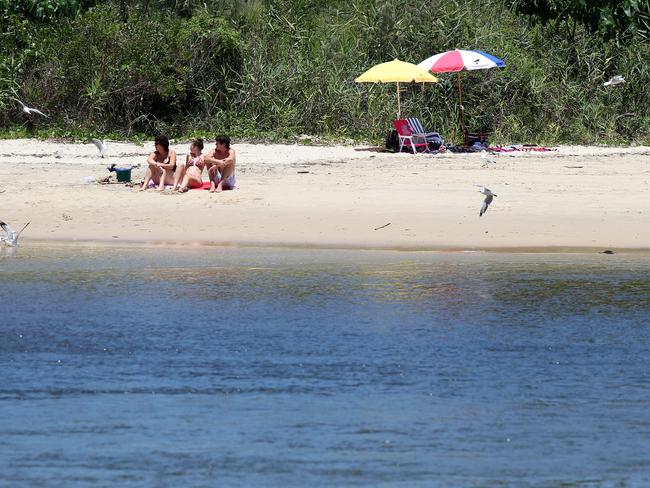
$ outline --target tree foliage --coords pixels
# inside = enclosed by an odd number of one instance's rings
[[[598,33],[607,39],[615,39],[619,41],[628,42],[636,38],[650,41],[650,2],[645,0],[513,0],[510,2],[517,12],[528,16],[545,24],[551,22],[562,24],[570,28],[572,37],[575,33],[575,25],[580,24],[593,33]]]
[[[130,19],[128,25],[122,22],[117,7],[111,4],[93,8],[80,16],[60,21],[55,25],[39,29],[34,43],[38,45],[38,51],[23,59],[24,66],[20,73],[22,97],[29,100],[41,100],[41,107],[56,115],[62,124],[105,132],[119,126],[126,135],[136,132],[157,132],[171,123],[190,117],[209,120],[211,114],[226,107],[226,81],[239,67],[239,34],[224,20],[203,11],[186,20],[162,14]]]
[[[432,0],[426,9],[417,0],[405,0],[397,4],[388,0],[118,0],[104,2],[51,0],[76,7],[50,10],[57,13],[40,17],[23,5],[9,9],[4,2],[0,43],[0,130],[8,131],[28,127],[41,134],[68,134],[109,133],[122,137],[166,131],[172,136],[224,130],[236,136],[287,138],[300,134],[381,140],[395,115],[395,85],[356,85],[353,79],[373,65],[396,58],[417,63],[433,54],[455,48],[480,49],[506,60],[507,68],[461,73],[466,120],[470,130],[490,130],[499,142],[650,142],[650,71],[647,40],[643,38],[641,16],[627,15],[628,24],[619,19],[621,4],[631,13],[644,11],[640,2],[573,2],[557,0],[518,1],[506,0]],[[428,128],[439,130],[447,140],[460,140],[456,75],[441,73],[438,85],[402,87],[402,112],[419,116]],[[12,97],[19,98],[49,113],[51,118],[28,122]],[[622,74],[630,82],[606,89],[602,83],[614,74]],[[613,12],[616,29],[608,32],[606,6]]]
[[[76,16],[89,7],[97,2],[93,0],[0,0],[0,11],[5,18],[14,15],[31,20],[44,21],[51,21],[57,18]]]

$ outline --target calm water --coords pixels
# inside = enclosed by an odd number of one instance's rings
[[[650,262],[648,256],[468,254],[209,249],[50,248],[25,245],[15,255],[0,254],[0,487],[80,487],[342,486],[465,487],[629,487],[650,486]]]

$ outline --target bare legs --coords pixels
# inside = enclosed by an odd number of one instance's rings
[[[219,171],[218,172],[219,169],[217,165],[213,165],[208,168],[208,174],[211,185],[210,186],[210,192],[215,192],[215,181],[218,177]]]
[[[151,181],[156,185],[159,185],[160,181],[160,177],[161,169],[158,165],[154,164],[149,164],[146,172],[144,181],[140,189],[141,191],[146,189]]]
[[[208,170],[208,174],[210,178],[211,183],[210,190],[211,193],[223,191],[223,182],[227,179],[234,174],[234,163],[225,163],[223,164],[215,164],[211,166]]]
[[[176,173],[178,173],[182,167],[180,165],[175,172],[170,169],[165,169],[155,164],[149,164],[145,174],[145,178],[140,190],[146,190],[151,182],[156,186],[158,191],[164,190],[166,185],[176,185]]]
[[[186,192],[190,188],[197,188],[202,186],[201,170],[195,166],[191,166],[183,172],[182,180],[178,189],[179,192]]]
[[[173,190],[180,189],[179,185],[185,174],[186,169],[185,165],[181,164],[182,165],[177,165],[176,171],[174,172],[173,177]]]
[[[175,177],[175,172],[171,169],[162,169],[162,178],[160,178],[160,182],[158,187],[158,191],[163,191],[166,185],[174,185]]]

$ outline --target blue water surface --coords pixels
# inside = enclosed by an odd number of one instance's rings
[[[650,262],[645,255],[562,254],[432,253],[268,249],[45,246],[33,244],[0,255],[0,487],[79,487],[343,486],[404,487],[602,487],[650,486]]]

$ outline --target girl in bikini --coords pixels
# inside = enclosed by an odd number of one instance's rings
[[[169,149],[169,139],[165,136],[158,136],[155,140],[155,150],[149,156],[147,160],[148,166],[143,184],[140,190],[144,190],[152,185],[158,187],[158,191],[163,191],[166,185],[174,185],[174,173],[176,169],[176,155],[175,151]]]
[[[203,183],[202,178],[202,172],[205,165],[202,152],[204,146],[203,139],[199,138],[193,140],[190,146],[190,153],[187,155],[185,165],[179,167],[179,175],[177,181],[182,178],[178,191],[182,193],[188,191],[189,188],[197,188],[201,187]]]

